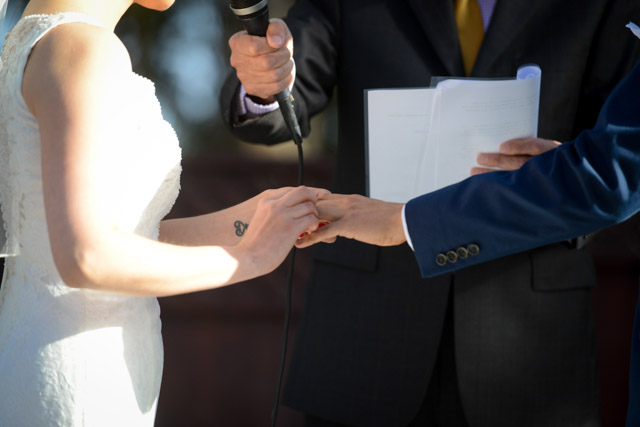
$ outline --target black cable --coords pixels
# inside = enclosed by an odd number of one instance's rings
[[[271,422],[271,427],[275,427],[276,423],[280,397],[281,387],[286,359],[287,346],[288,342],[288,331],[290,322],[292,285],[296,250],[295,246],[290,253],[287,286],[285,312],[285,318],[283,326],[283,337],[281,354],[281,358],[274,402],[272,411]]]
[[[241,22],[250,35],[265,37],[269,23],[268,0],[230,0],[230,7],[232,11]],[[303,185],[304,180],[303,175],[304,170],[301,132],[293,105],[293,98],[290,94],[290,90],[286,88],[274,96],[279,105],[281,113],[292,138],[298,149],[298,185]],[[286,358],[287,344],[291,310],[291,300],[294,264],[296,249],[294,245],[290,253],[289,269],[288,273],[284,323],[282,352],[279,372],[274,405],[272,410],[271,427],[275,427],[279,403],[281,386]]]
[[[295,245],[290,252],[288,272],[285,309],[285,317],[283,327],[283,338],[280,364],[276,388],[275,398],[272,411],[271,422],[271,427],[275,427],[276,423],[281,391],[282,382],[286,360],[286,356],[288,343],[288,333],[290,322],[291,310],[292,290],[294,267],[296,251]],[[304,167],[301,132],[295,119],[295,125],[289,128],[292,134],[294,142],[297,147],[298,153],[298,185],[304,185]],[[287,113],[283,110],[283,115]]]

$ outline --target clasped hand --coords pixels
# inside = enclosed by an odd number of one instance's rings
[[[338,236],[357,240],[370,244],[381,246],[390,246],[402,244],[406,241],[402,216],[403,203],[386,202],[357,195],[341,195],[326,192],[320,195],[315,206],[321,226],[297,240],[296,246],[302,248],[321,242],[334,242]],[[482,153],[478,155],[477,161],[480,166],[472,168],[471,175],[475,175],[498,170],[516,170],[532,157],[550,150],[560,145],[557,141],[535,138],[522,138],[507,141],[500,145],[499,153]]]

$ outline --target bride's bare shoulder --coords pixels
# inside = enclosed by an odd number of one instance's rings
[[[53,29],[34,46],[26,66],[23,83],[23,94],[30,109],[36,96],[40,98],[46,93],[50,93],[54,98],[80,91],[94,90],[100,87],[108,87],[118,83],[124,75],[131,72],[131,61],[127,49],[114,33],[106,29],[83,23],[68,23]]]
[[[70,61],[76,65],[80,62],[101,60],[106,63],[112,63],[114,67],[123,67],[130,70],[131,66],[130,58],[125,46],[117,36],[110,30],[81,22],[64,24],[50,31],[33,49],[32,56],[38,55],[39,51],[47,51],[43,53],[53,58],[58,58],[61,64]]]

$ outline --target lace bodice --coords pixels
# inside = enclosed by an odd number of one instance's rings
[[[22,95],[22,81],[25,66],[32,47],[52,28],[70,22],[80,22],[101,26],[89,17],[74,12],[52,15],[35,15],[21,19],[5,39],[0,68],[0,200],[9,238],[19,243],[19,256],[6,259],[5,274],[0,292],[0,396],[0,425],[132,425],[152,425],[159,388],[162,365],[162,353],[158,304],[156,298],[137,298],[66,287],[55,268],[49,243],[42,188],[40,133],[37,121],[26,105]],[[110,125],[110,156],[102,159],[111,169],[111,189],[117,196],[116,209],[119,229],[157,240],[160,220],[168,213],[178,195],[181,153],[175,132],[163,118],[153,82],[132,72],[122,84],[124,114]],[[120,412],[101,407],[94,399],[112,399]],[[113,383],[111,394],[105,390]]]
[[[46,224],[41,220],[43,211],[40,165],[40,137],[37,122],[26,106],[20,89],[25,65],[32,46],[52,28],[63,23],[80,21],[100,25],[84,15],[69,13],[54,15],[29,16],[19,22],[6,39],[2,57],[4,65],[0,71],[0,84],[3,89],[0,95],[0,137],[0,196],[3,201],[9,194],[10,205],[3,203],[9,235],[18,241],[22,256],[40,262],[49,252]],[[163,121],[153,82],[132,72],[129,81],[122,82],[124,92],[130,94],[129,98],[123,101],[123,107],[128,109],[133,120],[129,123],[114,123],[114,158],[104,160],[113,162],[113,186],[121,195],[121,229],[133,231],[151,238],[157,237],[159,220],[168,213],[177,195],[179,185],[180,161],[180,151],[175,133],[167,122]]]

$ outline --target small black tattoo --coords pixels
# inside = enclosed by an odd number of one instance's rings
[[[238,220],[234,222],[234,225],[236,230],[235,232],[237,236],[242,237],[246,231],[248,227],[249,224],[243,222],[239,220]]]

